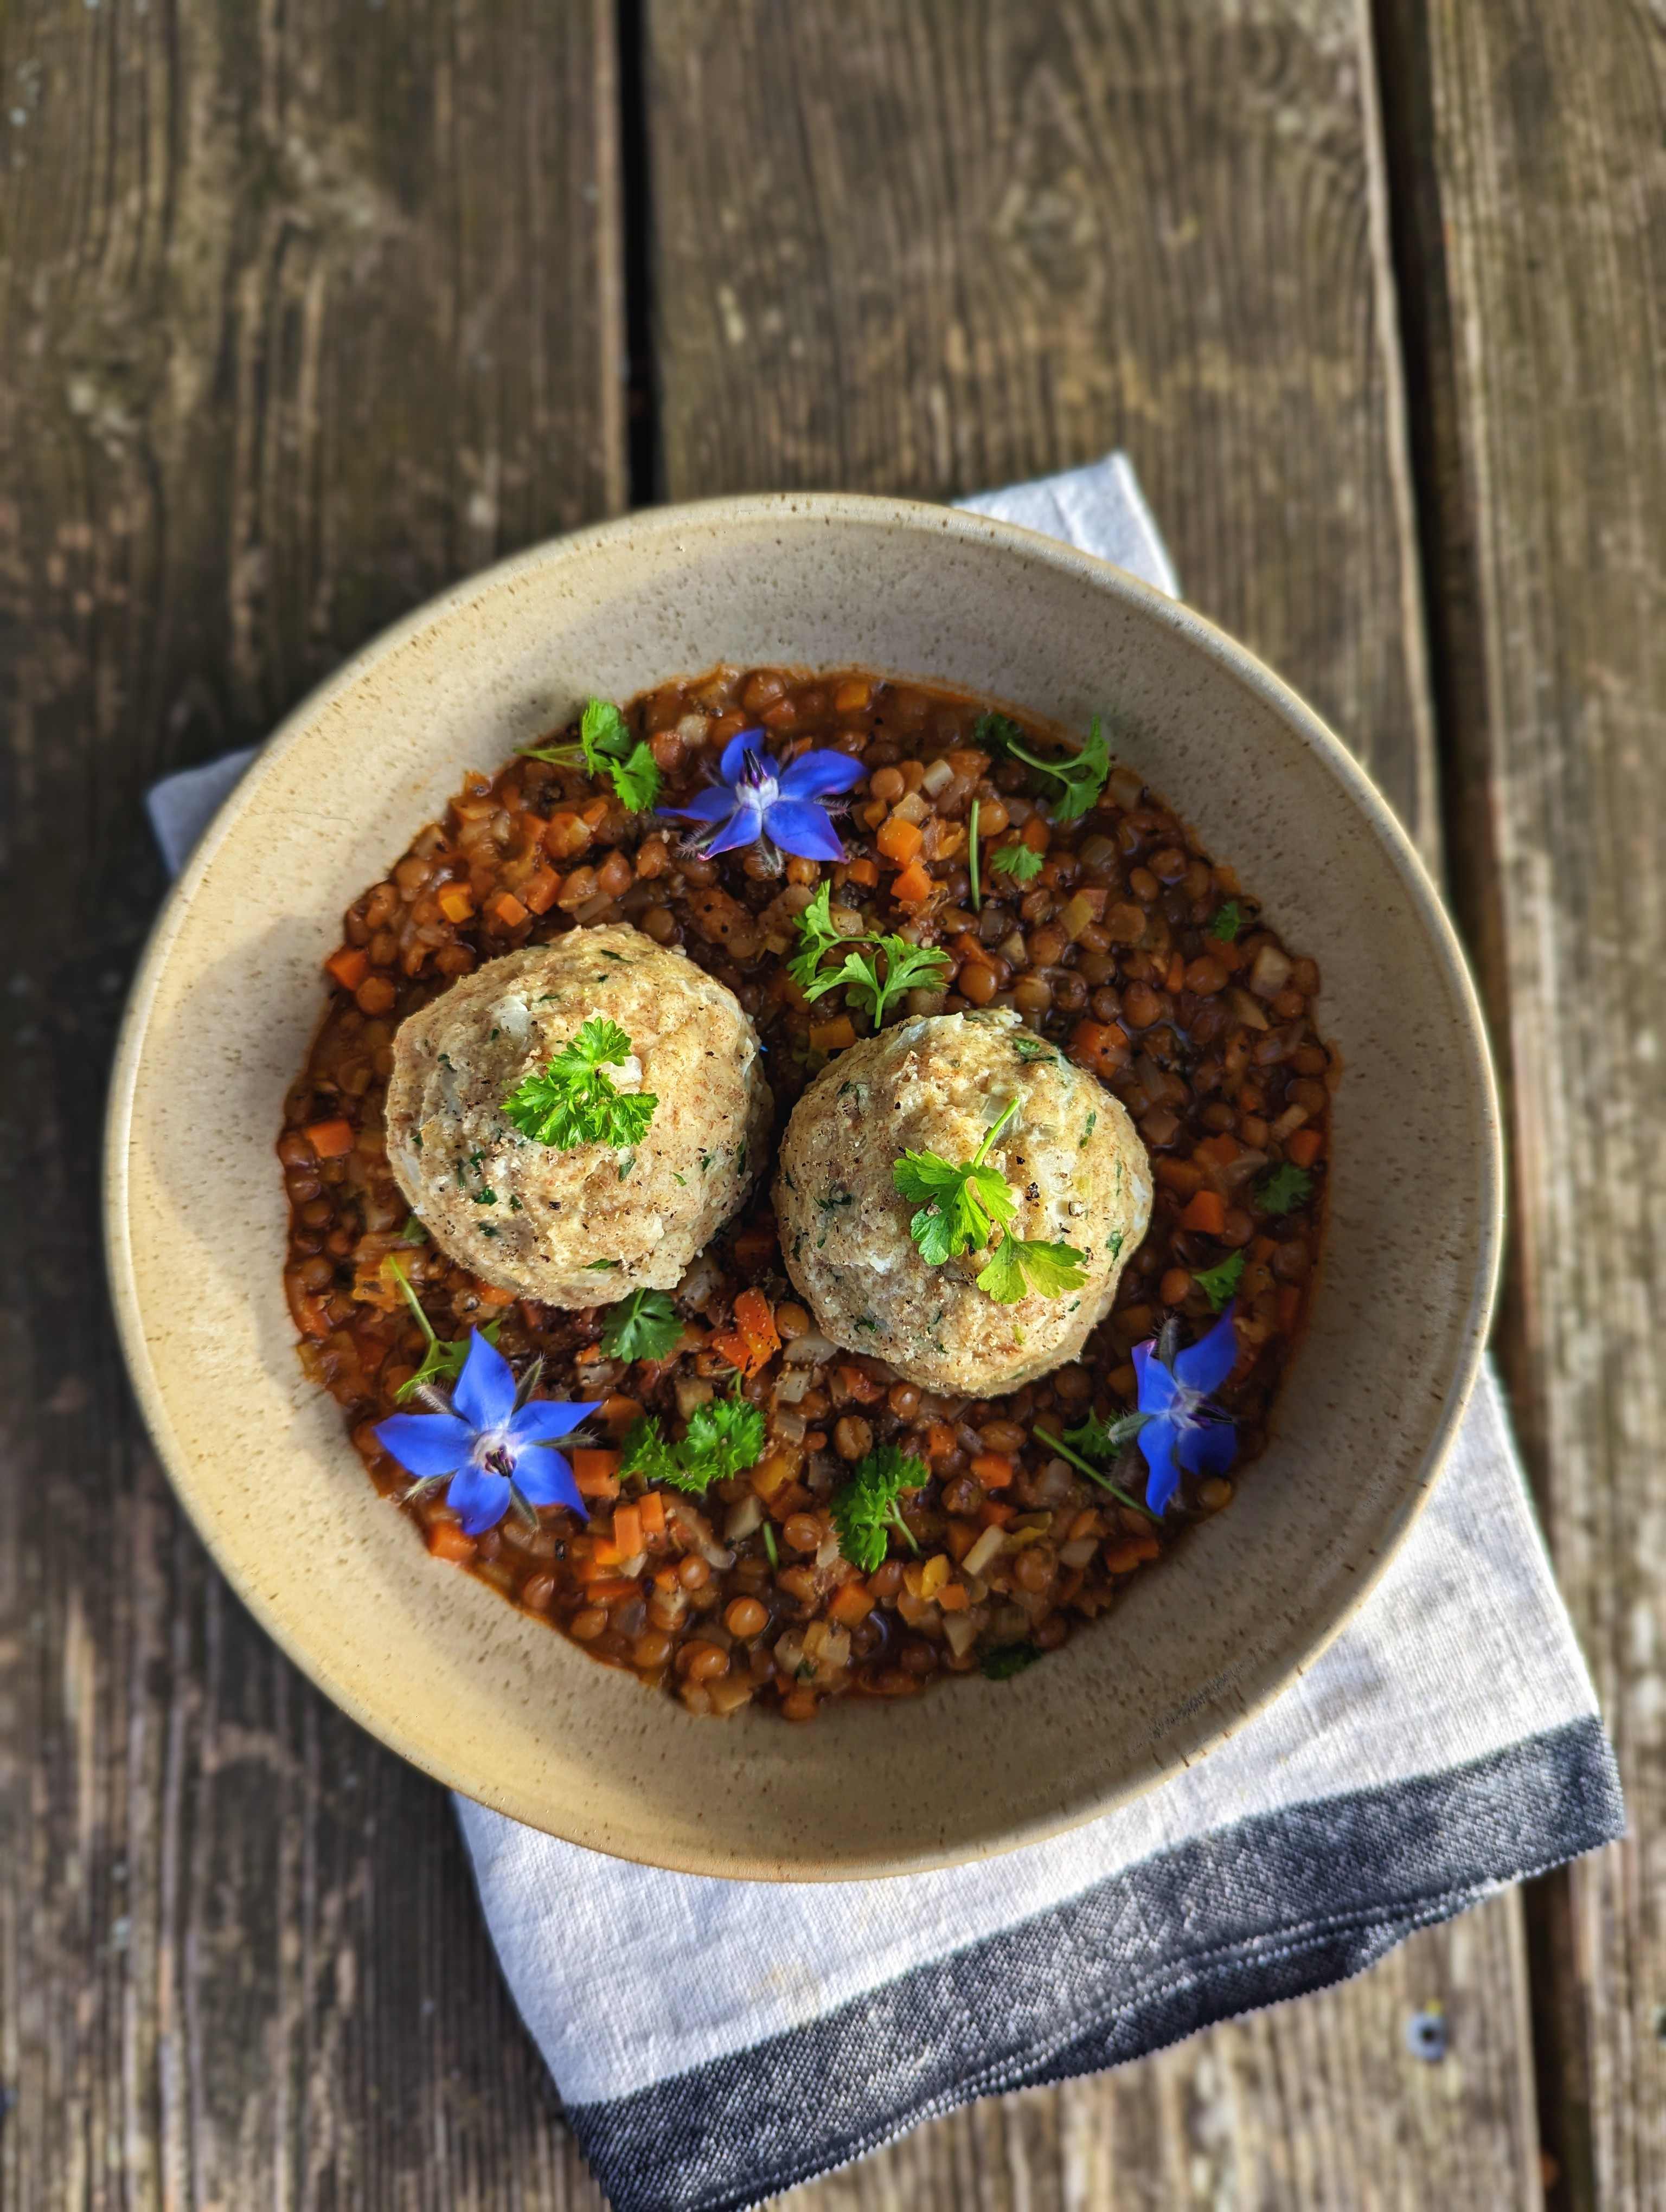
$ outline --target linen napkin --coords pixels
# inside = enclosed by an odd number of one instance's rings
[[[1051,1841],[955,1871],[851,1884],[757,1886],[649,1869],[582,1850],[457,1799],[483,1909],[511,1992],[552,2071],[577,2137],[617,2212],[736,2212],[873,2149],[932,2116],[994,2092],[1058,2081],[1139,2057],[1204,2027],[1356,1974],[1418,1928],[1454,1915],[1504,1886],[1614,1839],[1625,1824],[1617,1769],[1533,1516],[1495,1379],[1485,1371],[1429,1503],[1381,1585],[1318,1662],[1282,1697],[1204,1760],[1117,1812]],[[1164,591],[1178,590],[1165,549],[1124,455],[964,502],[1108,556]],[[167,780],[148,802],[163,852],[175,870],[252,756],[246,751]]]

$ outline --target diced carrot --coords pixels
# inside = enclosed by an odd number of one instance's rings
[[[876,885],[879,878],[877,866],[871,859],[862,857],[850,863],[846,872],[848,880],[869,887]]]
[[[1157,1180],[1184,1197],[1189,1197],[1200,1188],[1203,1181],[1203,1171],[1195,1162],[1165,1156],[1156,1162],[1153,1171]]]
[[[757,1495],[767,1500],[772,1498],[783,1486],[793,1480],[797,1462],[786,1449],[777,1447],[766,1454],[750,1472],[751,1486]]]
[[[1303,1128],[1295,1132],[1287,1141],[1286,1150],[1290,1161],[1302,1170],[1310,1169],[1319,1157],[1322,1148],[1322,1136],[1320,1131],[1310,1128]]]
[[[1020,833],[1021,841],[1028,844],[1033,850],[1044,853],[1049,843],[1049,833],[1048,824],[1039,814],[1032,814]]]
[[[885,1388],[855,1365],[846,1364],[839,1366],[836,1371],[840,1401],[867,1405],[877,1404],[885,1395]]]
[[[866,1619],[873,1607],[875,1601],[861,1581],[854,1580],[842,1584],[828,1606],[828,1617],[846,1626],[854,1626]]]
[[[1128,1538],[1107,1546],[1103,1556],[1105,1567],[1112,1574],[1128,1573],[1146,1561],[1158,1555],[1160,1547],[1153,1539],[1141,1536]]]
[[[1241,1148],[1237,1139],[1228,1133],[1221,1132],[1202,1140],[1195,1146],[1194,1157],[1223,1168],[1230,1165],[1237,1158]]]
[[[924,1455],[931,1461],[946,1457],[957,1449],[957,1438],[953,1428],[945,1423],[934,1422],[927,1428]]]
[[[654,1490],[644,1492],[637,1503],[643,1537],[650,1539],[664,1534],[666,1526],[666,1516],[662,1495]]]
[[[528,910],[518,897],[506,890],[492,902],[490,912],[504,928],[514,928],[526,919]]]
[[[1004,1503],[993,1499],[987,1499],[980,1509],[979,1518],[986,1528],[992,1526],[1005,1528],[1015,1516],[1015,1508]]]
[[[1249,1248],[1250,1261],[1264,1262],[1269,1260],[1277,1248],[1276,1240],[1263,1235],[1256,1237]]]
[[[915,823],[891,816],[879,830],[875,841],[879,849],[903,868],[914,860],[923,842],[923,834]]]
[[[979,940],[967,933],[964,933],[954,940],[952,949],[958,957],[962,964],[975,963],[988,967],[993,972],[996,969],[997,957]]]
[[[590,1582],[586,1588],[587,1597],[593,1602],[605,1604],[641,1595],[641,1584],[637,1580],[628,1577],[605,1577]]]
[[[459,882],[448,882],[442,886],[436,896],[436,902],[446,919],[454,924],[460,924],[472,916],[475,911],[475,904],[471,892],[466,884]]]
[[[308,1125],[303,1132],[319,1159],[342,1158],[352,1150],[355,1139],[351,1124],[346,1119],[334,1119]]]
[[[455,1523],[437,1521],[429,1524],[427,1532],[427,1546],[432,1556],[458,1563],[464,1563],[473,1559],[476,1553],[476,1542]]]
[[[1181,1227],[1218,1237],[1224,1227],[1225,1215],[1224,1201],[1217,1192],[1201,1188],[1193,1196],[1181,1217]]]
[[[541,866],[522,888],[523,901],[529,911],[536,915],[544,915],[553,905],[559,891],[561,878],[554,870]]]
[[[990,1451],[979,1454],[970,1462],[971,1473],[986,1491],[1003,1489],[1011,1486],[1015,1477],[1015,1467],[1010,1456],[1003,1453]]]
[[[477,1278],[474,1287],[477,1295],[482,1303],[493,1305],[504,1305],[514,1302],[515,1295],[513,1291],[487,1283]]]
[[[353,992],[364,979],[369,964],[367,953],[362,949],[343,946],[325,963],[327,971],[345,991]]]
[[[828,1021],[811,1024],[809,1039],[812,1049],[821,1053],[830,1053],[848,1048],[856,1040],[853,1024],[848,1016],[842,1015]]]
[[[745,1339],[737,1331],[714,1334],[710,1340],[710,1347],[730,1365],[743,1372],[747,1371],[748,1349]]]
[[[1082,1019],[1073,1026],[1068,1048],[1072,1060],[1104,1079],[1119,1071],[1126,1065],[1129,1048],[1128,1035],[1120,1024]]]
[[[909,863],[896,878],[892,886],[893,895],[899,903],[915,905],[922,904],[930,898],[935,888],[934,880],[927,869],[916,859]]]
[[[949,1582],[938,1592],[937,1601],[943,1610],[952,1612],[967,1609],[970,1603],[969,1593],[964,1584],[955,1582]]]
[[[1171,955],[1165,978],[1165,988],[1170,994],[1177,994],[1183,988],[1185,977],[1185,963],[1181,954],[1176,952]]]
[[[964,1559],[981,1532],[974,1523],[961,1518],[954,1518],[948,1521],[945,1539],[946,1548],[958,1563]]]
[[[1301,1295],[1299,1285],[1287,1285],[1280,1287],[1278,1296],[1277,1313],[1280,1328],[1287,1332],[1294,1328],[1299,1316],[1301,1304]]]
[[[641,1414],[642,1407],[637,1400],[617,1392],[609,1392],[602,1401],[599,1419],[605,1426],[616,1434],[628,1427]]]
[[[734,1315],[738,1328],[747,1345],[749,1372],[763,1367],[781,1346],[771,1305],[760,1291],[750,1287],[739,1294],[734,1302]]]
[[[623,1559],[632,1559],[644,1549],[642,1516],[638,1506],[627,1503],[622,1503],[616,1507],[613,1522],[613,1540]]]
[[[618,1495],[617,1471],[622,1455],[618,1451],[581,1447],[570,1454],[576,1486],[582,1496],[609,1499]]]
[[[629,1556],[611,1537],[598,1533],[593,1539],[593,1550],[590,1564],[592,1571],[586,1578],[593,1579],[596,1574],[620,1566]]]

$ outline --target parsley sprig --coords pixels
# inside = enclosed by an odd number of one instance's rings
[[[1078,752],[1049,759],[1036,754],[1019,744],[1008,740],[1006,749],[1011,757],[1056,781],[1062,789],[1053,803],[1054,819],[1063,823],[1084,816],[1097,799],[1110,770],[1109,747],[1103,733],[1099,717],[1094,717],[1089,734]]]
[[[1239,902],[1235,899],[1227,899],[1216,911],[1208,926],[1207,934],[1216,941],[1225,943],[1235,942],[1243,927],[1243,918]]]
[[[876,1030],[882,1026],[888,1006],[905,992],[914,988],[935,988],[943,982],[952,963],[941,950],[921,946],[897,933],[846,935],[831,921],[830,889],[825,882],[799,920],[799,949],[788,963],[788,970],[812,1002],[842,986],[870,1015]],[[836,948],[844,949],[844,959],[836,967],[821,969],[822,957]]]
[[[987,1163],[990,1148],[1019,1107],[1016,1097],[987,1132],[971,1161],[958,1166],[930,1151],[908,1151],[892,1164],[893,1182],[899,1194],[919,1206],[910,1222],[910,1233],[927,1266],[939,1266],[969,1251],[988,1248],[997,1227],[1003,1231],[1002,1240],[976,1278],[978,1287],[998,1303],[1014,1304],[1032,1291],[1050,1297],[1079,1288],[1085,1283],[1085,1254],[1066,1243],[1018,1238],[1010,1231],[1018,1205],[1007,1179]]]
[[[390,1255],[384,1264],[395,1279],[403,1295],[421,1327],[427,1344],[420,1366],[394,1391],[395,1402],[403,1404],[427,1384],[438,1381],[454,1382],[459,1376],[469,1349],[467,1340],[440,1340],[399,1262]],[[501,1323],[494,1321],[479,1332],[495,1346]]]
[[[620,1472],[699,1495],[717,1481],[727,1480],[755,1464],[763,1452],[765,1428],[762,1410],[740,1395],[738,1388],[730,1396],[714,1398],[696,1407],[689,1419],[683,1439],[669,1443],[655,1419],[645,1415],[635,1423],[624,1441]]]
[[[609,1066],[623,1066],[632,1055],[631,1040],[617,1024],[604,1017],[592,1017],[553,1059],[544,1073],[528,1075],[501,1104],[507,1117],[524,1134],[542,1144],[568,1149],[587,1142],[625,1148],[641,1141],[659,1103],[654,1094],[622,1094],[605,1071]]]
[[[1238,1249],[1213,1268],[1195,1272],[1194,1278],[1195,1283],[1208,1299],[1213,1311],[1220,1313],[1235,1291],[1244,1270],[1245,1253]]]
[[[1286,1214],[1306,1201],[1313,1188],[1313,1176],[1286,1161],[1272,1170],[1254,1187],[1254,1197],[1258,1206],[1265,1213],[1276,1216]]]
[[[1031,881],[1039,874],[1044,864],[1042,854],[1020,840],[1001,847],[991,855],[991,867],[1020,882]]]
[[[605,1322],[600,1340],[601,1349],[607,1356],[633,1361],[655,1361],[667,1358],[682,1336],[684,1325],[667,1292],[641,1288],[611,1308]]]
[[[1109,1424],[1093,1416],[1059,1436],[1037,1426],[1036,1437],[1123,1504],[1152,1519],[1146,1508],[1109,1477],[1101,1463],[1114,1463],[1137,1436],[1147,1417],[1136,1412]]]
[[[919,1545],[901,1514],[897,1502],[902,1493],[921,1488],[928,1480],[928,1468],[921,1459],[903,1453],[893,1441],[879,1447],[857,1462],[848,1482],[833,1497],[830,1509],[843,1558],[866,1573],[873,1572],[883,1562],[888,1551],[890,1533],[895,1529],[917,1554]]]
[[[635,813],[651,809],[660,789],[660,775],[650,746],[644,741],[633,739],[623,713],[613,702],[592,697],[582,712],[578,744],[565,743],[522,749],[523,756],[559,766],[584,767],[592,776],[610,778],[621,803]]]

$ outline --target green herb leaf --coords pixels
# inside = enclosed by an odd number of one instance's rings
[[[601,1348],[609,1357],[651,1361],[667,1358],[682,1336],[684,1324],[675,1312],[670,1296],[660,1290],[638,1289],[610,1310],[601,1332]]]
[[[1109,1424],[1091,1417],[1059,1437],[1037,1426],[1035,1436],[1121,1503],[1153,1519],[1142,1504],[1110,1479],[1098,1462],[1114,1462],[1128,1443],[1133,1442],[1148,1417],[1135,1412]]]
[[[1197,1272],[1194,1278],[1196,1285],[1205,1293],[1213,1311],[1219,1313],[1234,1293],[1245,1267],[1245,1254],[1239,1249],[1213,1268]]]
[[[1262,1212],[1270,1215],[1286,1215],[1304,1202],[1313,1189],[1312,1176],[1286,1161],[1261,1179],[1253,1190],[1256,1202]]]
[[[843,1558],[865,1572],[872,1573],[883,1563],[889,1547],[889,1534],[894,1528],[917,1553],[918,1545],[897,1509],[899,1495],[921,1487],[929,1479],[925,1462],[903,1453],[894,1442],[883,1444],[857,1462],[848,1482],[834,1494],[830,1509]]]
[[[927,1265],[936,1266],[970,1250],[982,1250],[990,1243],[994,1228],[1009,1223],[1016,1215],[1017,1201],[1003,1175],[984,1163],[994,1141],[1018,1107],[1015,1098],[988,1132],[972,1161],[958,1167],[932,1152],[907,1152],[892,1164],[893,1185],[901,1195],[921,1206],[910,1221],[910,1232]]]
[[[981,890],[979,878],[979,820],[981,802],[974,798],[970,810],[968,832],[968,863],[970,903],[974,911],[981,911]]]
[[[1025,1670],[1042,1656],[1037,1647],[1027,1642],[1005,1646],[988,1652],[982,1661],[982,1671],[988,1679],[996,1681],[1006,1680]]]
[[[739,1395],[738,1389],[730,1397],[714,1399],[695,1409],[680,1443],[668,1443],[654,1419],[647,1416],[636,1421],[625,1440],[620,1471],[692,1493],[703,1493],[714,1482],[727,1480],[755,1463],[763,1452],[765,1421],[760,1409]]]
[[[1022,883],[1033,880],[1040,872],[1044,864],[1042,854],[1025,842],[1019,841],[1000,847],[991,857],[991,866]]]
[[[633,739],[624,716],[615,702],[593,697],[587,702],[581,718],[580,744],[584,764],[593,776],[610,778],[621,803],[633,811],[642,812],[652,807],[660,787],[660,775],[648,744]]]
[[[622,1094],[605,1071],[608,1066],[621,1066],[631,1057],[631,1041],[616,1022],[595,1016],[583,1024],[576,1037],[562,1048],[542,1074],[528,1075],[501,1106],[514,1127],[538,1143],[566,1149],[587,1142],[625,1149],[642,1140],[659,1102],[654,1094]]]
[[[1024,738],[1025,732],[1012,718],[999,713],[987,712],[979,716],[972,726],[972,744],[994,759],[1004,757]]]
[[[948,955],[935,948],[922,947],[893,933],[872,941],[875,949],[870,952],[848,951],[841,965],[818,976],[807,994],[813,999],[836,984],[842,984],[870,1014],[876,1030],[882,1025],[888,1006],[905,991],[916,988],[935,988],[945,981],[952,964]],[[879,956],[884,955],[885,975],[879,974]]]
[[[1239,903],[1236,899],[1229,899],[1218,908],[1208,927],[1208,935],[1215,940],[1228,943],[1235,942],[1243,926],[1243,919]]]
[[[1014,1304],[1032,1291],[1043,1297],[1058,1297],[1085,1285],[1085,1254],[1066,1243],[1015,1238],[1009,1232],[976,1278],[979,1287],[998,1303]]]
[[[1109,746],[1102,732],[1100,719],[1095,716],[1089,734],[1078,752],[1050,760],[1035,754],[1019,744],[1008,744],[1010,755],[1059,782],[1061,794],[1052,803],[1055,819],[1063,823],[1083,817],[1097,801],[1110,770]]]
[[[799,948],[787,964],[789,975],[804,988],[812,1000],[842,980],[834,973],[824,980],[818,975],[819,963],[825,953],[839,946],[873,940],[862,934],[848,938],[833,921],[830,905],[830,884],[824,880],[798,920]]]

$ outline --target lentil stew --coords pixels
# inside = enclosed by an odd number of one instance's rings
[[[1318,967],[1285,947],[1233,871],[1202,852],[1178,815],[1116,761],[1074,819],[1050,773],[1013,754],[1060,760],[1058,732],[947,690],[860,672],[720,668],[643,693],[623,710],[632,742],[649,748],[669,807],[700,792],[721,747],[753,728],[783,763],[813,746],[850,755],[863,769],[838,817],[847,857],[832,864],[751,848],[702,858],[672,823],[629,809],[610,779],[529,756],[468,778],[446,811],[347,912],[324,1019],[288,1100],[278,1149],[291,1206],[286,1285],[307,1373],[338,1401],[374,1482],[391,1497],[410,1486],[375,1437],[430,1351],[479,1328],[556,1395],[600,1401],[590,1442],[570,1455],[589,1522],[557,1505],[471,1536],[431,1492],[406,1507],[435,1556],[460,1564],[601,1659],[672,1691],[691,1712],[725,1715],[754,1701],[801,1721],[834,1696],[910,1697],[943,1674],[1007,1674],[1069,1640],[1195,1520],[1221,1510],[1258,1451],[1313,1289],[1322,1237],[1331,1097],[1341,1067],[1313,1024]],[[812,1078],[873,1027],[851,992],[810,999],[788,971],[801,917],[825,883],[846,934],[891,933],[945,956],[930,987],[907,991],[885,1019],[1005,1006],[1122,1100],[1152,1160],[1156,1193],[1148,1234],[1126,1262],[1113,1310],[1075,1361],[999,1399],[960,1400],[920,1389],[877,1358],[832,1346],[786,1277],[764,1175],[678,1287],[678,1338],[663,1357],[630,1360],[604,1350],[608,1306],[563,1310],[502,1292],[447,1255],[410,1212],[387,1163],[383,1111],[398,1024],[483,962],[581,927],[627,922],[732,990],[763,1042],[779,1132]],[[1195,1342],[1230,1303],[1238,1351],[1219,1398],[1237,1429],[1232,1475],[1187,1476],[1166,1515],[1144,1511],[1138,1451],[1103,1457],[1058,1440],[1129,1413],[1137,1393],[1134,1351],[1170,1323],[1170,1341]],[[669,1431],[736,1388],[765,1418],[761,1455],[697,1498],[621,1472],[623,1443],[645,1414]],[[901,1494],[885,1557],[865,1573],[842,1550],[833,1504],[852,1468],[891,1446],[920,1462],[928,1479]]]

